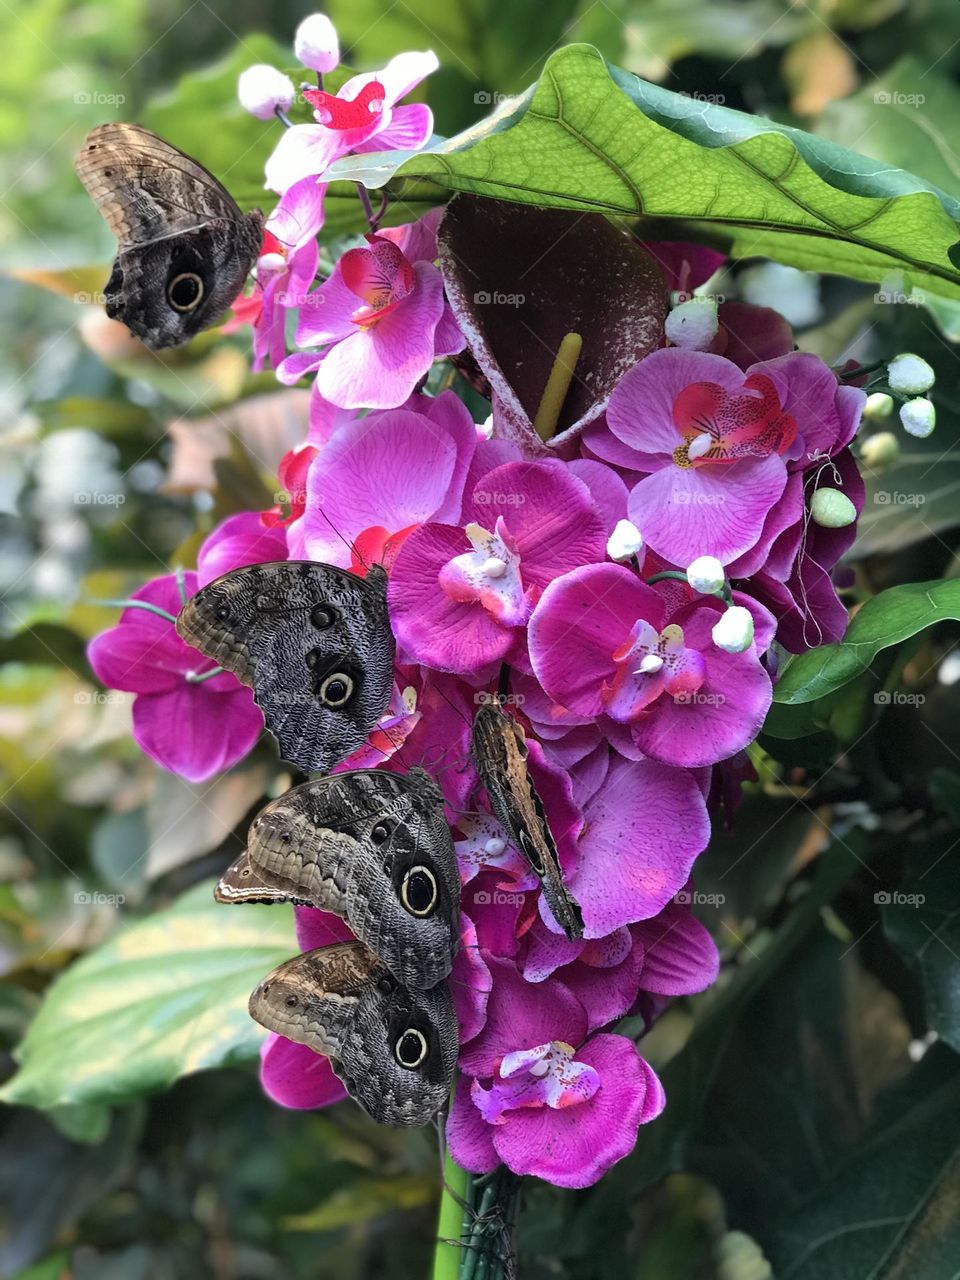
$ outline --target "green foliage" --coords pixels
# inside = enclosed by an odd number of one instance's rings
[[[251,1059],[263,1035],[247,1015],[247,998],[255,983],[296,949],[290,909],[261,907],[229,913],[212,901],[212,884],[204,883],[191,890],[177,904],[115,934],[111,940],[69,968],[52,987],[18,1052],[20,1070],[2,1091],[4,1101],[51,1108],[86,1103],[116,1103],[165,1086],[193,1071]]]
[[[923,442],[902,435],[895,416],[871,427],[900,435],[900,457],[865,473],[868,489],[845,600],[857,609],[845,640],[785,664],[733,830],[718,817],[710,851],[697,867],[698,911],[721,947],[722,975],[712,991],[671,1005],[640,1045],[667,1086],[668,1108],[599,1187],[578,1195],[525,1185],[517,1240],[523,1280],[852,1280],[950,1280],[956,1270],[960,987],[956,837],[960,827],[960,689],[948,666],[960,599],[956,570],[960,482],[960,300],[956,0],[848,0],[809,7],[782,0],[612,0],[612,4],[413,0],[396,6],[331,0],[348,63],[368,71],[404,49],[435,49],[443,67],[417,91],[450,141],[419,157],[398,153],[345,160],[328,194],[323,263],[365,225],[353,180],[388,186],[390,223],[409,221],[458,190],[609,213],[645,233],[702,239],[739,258],[768,257],[820,273],[825,314],[797,340],[832,363],[916,350],[936,368],[937,433]],[[73,300],[101,289],[113,242],[71,171],[85,131],[105,118],[140,119],[199,157],[248,206],[272,207],[262,168],[281,126],[244,115],[236,101],[236,75],[256,60],[291,68],[292,32],[305,7],[237,0],[229,11],[172,0],[43,0],[0,17],[5,56],[0,125],[13,172],[0,215],[6,278],[0,352],[15,419],[4,464],[2,530],[11,565],[0,637],[3,795],[0,811],[0,1097],[0,1274],[15,1280],[312,1280],[429,1275],[440,1175],[435,1135],[379,1129],[349,1103],[325,1113],[286,1113],[263,1098],[255,1074],[259,1031],[245,1014],[249,989],[296,947],[288,908],[217,907],[209,886],[241,846],[250,811],[290,782],[267,747],[214,784],[192,787],[146,763],[129,740],[129,700],[101,701],[85,661],[85,642],[117,616],[92,602],[118,598],[171,564],[190,564],[200,539],[222,515],[272,503],[279,457],[304,436],[305,404],[250,370],[246,340],[213,334],[163,357],[95,353],[76,331],[94,313]],[[66,432],[95,436],[126,500],[114,511],[50,511],[46,449]],[[799,112],[799,90],[828,74],[809,48],[844,53],[857,87],[827,83],[822,112]],[[875,281],[910,304],[876,303]],[[94,893],[124,895],[122,909],[93,902]]]
[[[685,234],[711,237],[736,257],[765,255],[791,265],[877,282],[893,269],[905,270],[910,283],[960,299],[960,274],[949,254],[959,240],[960,203],[910,173],[873,162],[816,137],[708,103],[694,102],[606,65],[596,49],[574,45],[552,55],[537,86],[496,116],[494,126],[470,130],[433,151],[345,159],[334,168],[335,175],[379,186],[396,175],[428,178],[447,188],[501,199],[686,223]]]

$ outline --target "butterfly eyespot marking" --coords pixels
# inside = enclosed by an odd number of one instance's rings
[[[438,889],[436,879],[429,867],[419,864],[408,869],[403,878],[401,889],[401,901],[406,910],[412,915],[422,918],[429,916],[436,908],[438,901]]]
[[[278,837],[281,842],[287,844],[291,842],[292,838],[291,832],[287,830],[284,830],[278,833]]]
[[[388,822],[382,821],[376,824],[372,829],[370,833],[370,841],[376,845],[381,845],[388,839],[392,831],[392,827]]]
[[[288,996],[285,1001],[286,1007],[295,1008],[298,1004],[298,999],[294,996]]]
[[[420,1066],[425,1060],[429,1052],[429,1048],[426,1038],[420,1030],[408,1027],[396,1041],[394,1052],[397,1061],[403,1068],[414,1069]]]
[[[218,621],[227,622],[230,618],[230,608],[226,604],[222,604],[217,606],[214,612]]]
[[[241,878],[248,877],[251,875],[251,868],[244,868],[240,873]]]
[[[322,704],[331,709],[337,709],[344,706],[350,701],[355,689],[355,682],[348,674],[341,672],[334,672],[326,677],[322,682],[318,691],[318,696]]]
[[[193,272],[181,272],[170,281],[167,287],[167,298],[173,308],[179,312],[184,313],[192,311],[199,305],[204,295],[204,286],[201,277]]]
[[[314,607],[310,616],[311,623],[314,628],[322,631],[330,628],[336,620],[337,616],[336,612],[327,605],[320,604]]]
[[[377,987],[383,994],[388,995],[392,994],[396,989],[397,983],[391,974],[383,974],[378,980]]]

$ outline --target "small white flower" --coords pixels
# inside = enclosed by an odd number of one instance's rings
[[[827,528],[844,528],[855,522],[857,517],[856,509],[852,501],[839,490],[828,487],[818,488],[810,502],[811,519],[818,525]]]
[[[718,331],[717,302],[711,298],[699,298],[695,297],[674,307],[667,316],[665,323],[665,333],[670,342],[679,347],[689,350],[707,350]]]
[[[686,570],[686,574],[689,585],[696,591],[703,594],[717,594],[722,590],[725,580],[725,573],[724,568],[720,561],[712,556],[707,555],[699,557],[692,562]]]
[[[936,418],[934,406],[931,401],[925,398],[916,398],[907,401],[900,409],[900,419],[905,430],[911,435],[918,438],[925,438],[933,432]]]
[[[290,79],[277,69],[266,64],[258,64],[243,70],[238,81],[238,97],[242,107],[249,113],[262,120],[270,119],[278,107],[285,112],[289,110],[295,98],[296,91]]]
[[[894,391],[911,396],[921,395],[931,389],[935,381],[934,371],[928,362],[921,357],[911,353],[904,353],[897,356],[887,365],[888,383]]]
[[[326,15],[317,13],[309,16],[300,23],[295,34],[294,46],[295,54],[299,62],[312,70],[323,73],[331,71],[339,64],[339,46],[337,33],[332,22]]]
[[[879,467],[887,465],[896,460],[900,452],[900,443],[896,435],[891,432],[880,432],[863,439],[860,446],[860,456],[863,462],[869,467]]]
[[[642,554],[644,549],[644,543],[641,533],[631,521],[622,518],[617,523],[607,542],[607,554],[612,560],[623,562]]]
[[[712,640],[718,647],[731,654],[742,653],[749,649],[754,640],[754,625],[753,618],[749,610],[741,606],[728,607],[712,629]]]

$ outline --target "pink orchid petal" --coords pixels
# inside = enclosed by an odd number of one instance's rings
[[[580,862],[570,881],[570,888],[583,910],[586,938],[603,937],[623,925],[656,915],[685,884],[695,858],[706,846],[711,831],[705,801],[696,780],[687,771],[649,761],[618,760],[612,764],[607,779],[585,809],[585,827],[579,843]]]
[[[354,145],[353,150],[358,153],[394,150],[415,150],[421,148],[433,134],[433,112],[424,104],[409,104],[394,107],[389,125],[379,130],[373,137]]]
[[[282,560],[287,556],[285,531],[279,527],[264,527],[259,512],[241,512],[226,519],[204,540],[197,553],[197,584],[202,587],[228,571],[251,564]]]
[[[493,1145],[494,1129],[483,1120],[471,1098],[471,1079],[461,1075],[456,1082],[455,1092],[445,1127],[445,1136],[451,1155],[460,1167],[476,1174],[492,1171],[501,1161]]]
[[[712,555],[726,565],[753,547],[762,532],[767,513],[781,497],[788,477],[783,459],[773,453],[768,458],[739,461],[724,467],[681,468],[671,463],[640,480],[629,495],[628,516],[641,531],[650,549],[673,564],[686,565],[702,555]]]
[[[318,388],[325,398],[345,408],[391,408],[403,403],[429,369],[434,359],[434,333],[444,307],[441,277],[438,270],[427,262],[414,265],[415,282],[413,290],[377,323],[338,342],[326,356],[318,372]]]
[[[562,984],[551,978],[536,986],[526,983],[511,960],[492,958],[488,962],[494,986],[488,1000],[486,1022],[481,1032],[461,1051],[460,1066],[464,1072],[482,1078],[496,1075],[502,1058],[508,1053],[554,1040],[561,1040],[571,1044],[580,1044],[586,1032],[586,1017],[582,1006]]]
[[[328,1106],[347,1097],[346,1089],[334,1073],[327,1058],[316,1053],[304,1045],[294,1043],[271,1032],[261,1048],[260,1082],[268,1097],[280,1106],[293,1109],[310,1109]]]
[[[666,996],[680,996],[702,991],[713,983],[719,971],[719,952],[707,928],[689,912],[689,908],[676,903],[669,903],[657,916],[630,926],[633,936],[643,945],[644,961],[638,985],[649,992]]]
[[[603,1034],[594,1036],[577,1051],[579,1060],[595,1069],[601,1086],[588,1102],[566,1109],[532,1108],[511,1113],[504,1124],[491,1127],[494,1147],[501,1159],[513,1172],[539,1177],[558,1186],[579,1188],[594,1184],[610,1166],[626,1156],[636,1144],[638,1127],[663,1109],[663,1090],[654,1072],[640,1056],[634,1044],[622,1036]]]
[[[342,919],[335,914],[313,907],[298,906],[294,908],[297,940],[301,951],[305,952],[329,946],[335,943],[353,940],[355,936]]]
[[[170,691],[139,694],[133,705],[133,734],[141,749],[164,768],[181,776],[190,782],[201,782],[236,763],[252,750],[263,727],[262,715],[253,701],[252,691],[237,685],[235,693],[214,693],[205,685],[189,685],[184,682]]]
[[[343,140],[336,132],[317,124],[300,124],[284,130],[274,150],[265,165],[265,184],[267,188],[276,192],[285,192],[304,178],[321,176],[332,162],[345,152]]]

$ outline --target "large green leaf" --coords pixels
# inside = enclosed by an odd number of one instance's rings
[[[803,268],[877,281],[893,270],[903,270],[908,286],[924,286],[960,299],[960,275],[950,255],[957,245],[960,203],[927,182],[803,132],[662,89],[608,64],[592,46],[576,45],[559,50],[549,60],[537,85],[472,129],[423,153],[395,152],[340,160],[330,174],[377,187],[397,177],[428,179],[442,187],[502,199],[683,223],[687,234],[714,238],[735,256],[764,255]]]
[[[263,1034],[246,1013],[249,992],[268,971],[297,951],[290,908],[249,906],[233,909],[214,904],[210,882],[195,887],[168,909],[120,930],[105,944],[76,962],[52,985],[16,1054],[21,1069],[0,1091],[1,1100],[48,1108],[80,1103],[121,1101],[168,1085],[181,1076],[209,1067],[235,1063],[254,1057]]]
[[[924,1000],[930,1025],[947,1044],[960,1053],[960,879],[957,874],[957,857],[954,832],[950,832],[911,852],[910,870],[898,889],[881,893],[884,930],[891,942],[917,971],[922,981]]]
[[[880,651],[912,636],[938,622],[949,620],[960,620],[960,581],[935,581],[900,585],[883,592],[865,604],[854,617],[842,642],[821,646],[791,660],[775,690],[775,701],[789,705],[811,702],[839,688],[865,671]]]
[[[956,1120],[960,1099],[960,1072],[955,1054],[938,1047],[886,1098],[884,1111],[869,1134],[797,1210],[777,1223],[772,1239],[763,1240],[778,1280],[936,1280],[955,1275],[960,1243],[960,1217],[955,1210],[960,1194],[960,1148]]]

